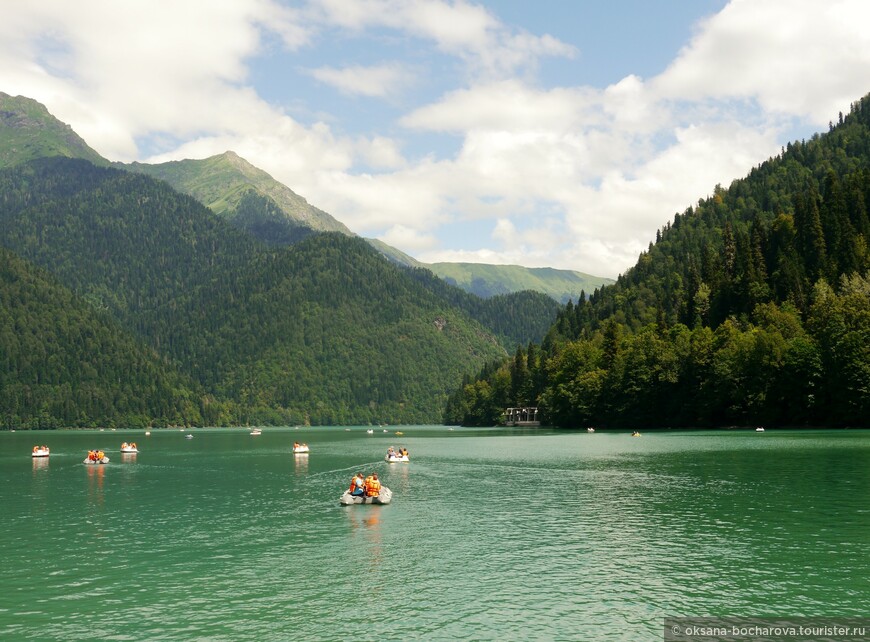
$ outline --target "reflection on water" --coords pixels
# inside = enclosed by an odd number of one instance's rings
[[[48,469],[49,465],[49,457],[40,457],[36,458],[32,458],[33,470],[35,471]]]
[[[89,503],[94,507],[102,508],[104,503],[104,485],[105,465],[101,464],[95,465],[84,465],[87,471],[88,481],[88,497]]]
[[[302,474],[307,473],[308,469],[309,459],[309,453],[295,453],[294,458],[295,472],[298,474]]]
[[[121,453],[120,455],[122,463],[135,463],[137,459],[137,453]]]

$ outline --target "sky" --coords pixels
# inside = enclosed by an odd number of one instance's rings
[[[378,238],[424,262],[461,261],[569,269],[612,278],[627,270],[672,217],[781,151],[786,144],[822,132],[870,88],[870,1],[850,0],[424,0],[5,0],[0,28],[0,92],[37,99],[109,160],[153,162],[208,157],[231,149],[364,237]]]

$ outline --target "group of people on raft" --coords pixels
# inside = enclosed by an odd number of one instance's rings
[[[42,452],[49,452],[49,449],[47,445],[37,446],[33,446],[33,453]]]
[[[408,457],[408,452],[407,448],[401,447],[403,448],[396,449],[392,446],[390,446],[387,451],[387,458],[395,458]]]
[[[377,473],[373,473],[365,478],[362,472],[358,472],[351,480],[349,491],[352,496],[376,497],[380,494],[381,486]]]
[[[122,451],[123,450],[128,449],[137,449],[137,446],[135,442],[130,443],[124,442],[123,442],[121,446]]]
[[[89,450],[88,453],[88,457],[87,457],[89,461],[100,461],[105,458],[105,452],[101,450]]]

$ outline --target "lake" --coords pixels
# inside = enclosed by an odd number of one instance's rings
[[[0,432],[0,492],[3,530],[0,551],[0,639],[203,640],[661,640],[664,616],[866,616],[870,597],[870,431],[654,431],[633,439],[627,431],[589,434],[538,429],[472,429],[406,425],[370,435],[361,427],[264,429],[259,437],[240,429],[124,431]],[[390,506],[339,506],[338,499],[356,471],[377,472],[394,494]],[[382,459],[389,444],[410,449],[410,464],[388,464]],[[104,449],[112,461],[102,467],[81,464],[90,448]],[[34,444],[50,445],[50,459],[30,461]],[[121,441],[137,441],[140,454],[121,457]],[[311,455],[293,456],[293,440],[308,442]]]

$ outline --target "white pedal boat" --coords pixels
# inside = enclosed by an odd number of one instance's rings
[[[308,446],[296,446],[298,447],[293,447],[293,453],[296,454],[307,454],[311,451],[310,450]]]
[[[88,465],[92,465],[105,464],[109,462],[109,458],[105,456],[100,459],[90,460],[92,459],[86,458],[83,462],[83,464]]]
[[[50,449],[47,447],[34,447],[32,451],[32,457],[35,458],[50,457]]]
[[[378,496],[354,496],[350,494],[349,490],[345,491],[340,498],[340,504],[345,506],[357,504],[368,504],[385,505],[390,503],[392,494],[389,488],[382,486]]]

